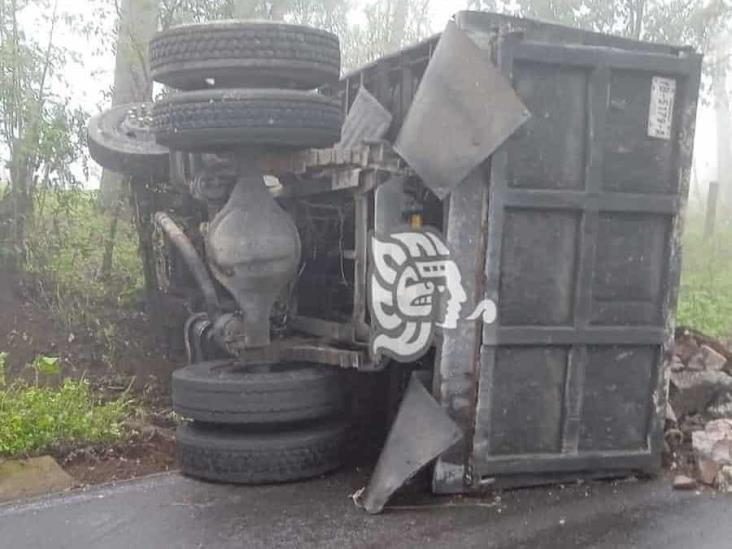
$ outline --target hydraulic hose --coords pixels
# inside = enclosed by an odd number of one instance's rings
[[[199,287],[203,294],[209,318],[212,321],[220,314],[221,308],[216,291],[207,269],[191,242],[179,226],[173,220],[169,215],[163,212],[157,212],[154,217],[155,223],[166,235],[179,252],[193,275]]]

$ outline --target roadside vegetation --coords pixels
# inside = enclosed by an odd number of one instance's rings
[[[700,212],[692,210],[688,214],[683,243],[683,265],[677,317],[677,325],[692,328],[715,338],[728,339],[732,334],[732,226],[726,223],[719,223],[712,237],[704,239],[704,217]]]
[[[85,336],[102,346],[110,360],[114,360],[117,332],[114,311],[133,308],[143,285],[142,267],[138,254],[137,234],[133,223],[122,214],[116,225],[113,250],[109,234],[111,215],[98,208],[98,191],[69,190],[60,192],[46,191],[37,195],[34,215],[28,237],[25,279],[31,293],[68,332],[71,338]]]
[[[132,402],[127,393],[105,402],[91,390],[90,383],[86,379],[57,381],[61,372],[56,357],[38,356],[27,368],[32,371],[33,383],[20,378],[10,382],[6,381],[5,369],[7,353],[0,353],[0,458],[41,454],[65,446],[75,446],[118,441],[126,435],[125,423],[132,410]]]

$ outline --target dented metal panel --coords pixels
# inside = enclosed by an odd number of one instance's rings
[[[472,454],[473,489],[487,484],[535,482],[538,475],[607,471],[654,470],[660,465],[663,408],[667,383],[663,360],[668,348],[679,273],[678,256],[679,221],[686,195],[701,58],[690,53],[627,50],[574,44],[548,44],[509,34],[500,44],[499,62],[532,113],[532,118],[491,161],[486,271],[486,296],[499,303],[498,323],[484,327]],[[675,82],[674,107],[662,122],[672,120],[668,139],[648,120],[659,113],[652,100],[658,76]]]
[[[467,492],[490,486],[516,486],[584,476],[621,474],[633,470],[654,471],[659,467],[668,376],[666,366],[673,339],[673,320],[679,282],[681,221],[688,189],[701,58],[688,48],[647,43],[488,13],[461,12],[454,21],[491,58],[509,80],[533,117],[480,168],[475,170],[444,199],[443,231],[461,272],[469,307],[486,298],[498,305],[498,322],[473,329],[468,324],[442,335],[436,344],[433,393],[467,437],[442,455],[435,468],[432,487],[439,493]],[[347,109],[361,86],[366,88],[395,116],[386,138],[395,139],[440,37],[436,37],[382,59],[344,78],[338,90]]]
[[[424,183],[441,199],[445,198],[472,170],[486,159],[519,127],[529,118],[529,114],[511,86],[483,51],[453,23],[449,23],[435,49],[395,143],[394,148],[419,175]]]
[[[442,455],[435,466],[433,488],[435,492],[461,492],[464,488],[466,479],[470,482],[470,471],[465,458],[471,454],[471,433],[475,415],[476,396],[479,368],[480,324],[468,322],[459,324],[457,329],[445,332],[438,342],[435,363],[435,394],[443,406],[466,434],[460,445],[452,448]],[[452,256],[462,274],[462,281],[467,299],[464,307],[470,311],[480,302],[485,290],[482,272],[485,260],[485,236],[488,202],[487,166],[482,166],[472,172],[468,178],[451,193],[448,203],[444,230],[447,243],[452,251]]]

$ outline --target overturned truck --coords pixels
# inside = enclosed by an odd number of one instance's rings
[[[395,489],[421,467],[433,461],[432,484],[435,493],[464,493],[583,477],[657,471],[660,465],[674,311],[679,280],[679,227],[688,189],[701,58],[690,48],[651,44],[488,13],[460,12],[441,34],[340,78],[339,40],[327,32],[275,22],[220,22],[174,28],[156,35],[150,46],[151,76],[174,90],[150,105],[122,106],[97,116],[89,125],[89,147],[104,167],[130,175],[153,324],[170,351],[185,350],[189,364],[173,374],[173,407],[189,421],[178,429],[179,459],[182,472],[213,481],[280,482],[319,475],[338,467],[349,435],[359,387],[379,375],[382,397],[366,404],[390,409],[390,400],[402,401],[371,481],[358,500],[369,511],[378,512]]]

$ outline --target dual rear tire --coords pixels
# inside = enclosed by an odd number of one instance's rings
[[[340,46],[335,34],[302,26],[268,22],[218,22],[172,28],[156,35],[150,43],[150,66],[153,79],[178,90],[156,101],[152,109],[151,125],[157,144],[175,150],[194,152],[222,152],[242,149],[328,147],[339,141],[342,122],[340,101],[308,90],[336,82],[340,73]],[[198,363],[174,372],[172,384],[174,410],[188,421],[178,428],[178,460],[183,474],[212,481],[243,483],[263,483],[292,481],[320,475],[339,467],[347,425],[343,418],[345,390],[342,372],[338,369],[299,363],[269,366],[238,365],[234,360]]]
[[[211,481],[251,484],[285,482],[315,477],[339,468],[348,423],[342,419],[345,403],[345,389],[342,372],[332,367],[298,363],[269,366],[241,366],[231,359],[195,364],[175,371],[172,382],[174,411],[190,421],[178,427],[178,461],[183,474]]]
[[[153,111],[153,126],[158,143],[176,150],[206,152],[253,146],[297,148],[328,147],[339,141],[342,122],[341,104],[338,100],[308,90],[337,82],[340,74],[340,47],[338,37],[324,30],[282,23],[233,21],[185,25],[158,33],[150,43],[151,74],[156,81],[182,91],[156,101]]]

